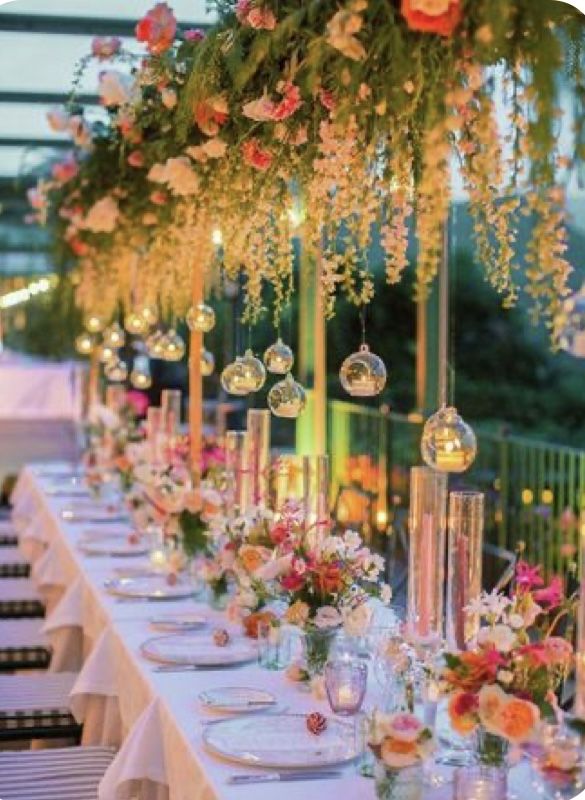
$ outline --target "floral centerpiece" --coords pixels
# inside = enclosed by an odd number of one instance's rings
[[[562,634],[562,626],[571,620],[575,597],[565,598],[561,579],[555,576],[546,587],[539,569],[521,561],[517,565],[510,597],[501,592],[483,593],[466,610],[478,614],[482,623],[475,646],[468,651],[447,653],[442,682],[451,695],[448,707],[451,724],[460,735],[476,734],[478,760],[482,763],[496,766],[504,764],[509,743],[520,745],[532,739],[541,719],[554,718],[558,711],[556,693],[571,667],[573,659],[573,646]]]
[[[370,721],[368,743],[376,759],[374,775],[376,783],[376,796],[382,800],[420,800],[423,790],[422,764],[433,752],[435,745],[432,731],[423,725],[417,717],[410,713],[384,714],[375,711]]]

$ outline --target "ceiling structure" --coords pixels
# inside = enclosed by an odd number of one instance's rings
[[[79,60],[89,53],[93,36],[120,36],[127,50],[144,52],[134,38],[135,24],[153,4],[154,0],[56,0],[14,0],[4,3],[0,0],[0,276],[51,271],[50,257],[47,251],[47,238],[42,232],[24,225],[23,218],[27,211],[26,189],[31,183],[30,174],[49,157],[63,151],[69,143],[62,134],[51,132],[45,116],[51,108],[66,102],[70,94],[73,75]],[[181,27],[206,27],[214,18],[206,9],[204,0],[169,0]],[[88,118],[95,119],[104,113],[98,104],[96,90],[98,73],[105,67],[92,62],[84,73],[79,89],[79,101],[89,105]]]

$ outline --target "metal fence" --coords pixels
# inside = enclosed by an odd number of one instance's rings
[[[572,568],[576,556],[579,534],[585,535],[585,451],[477,429],[478,455],[472,468],[463,475],[450,477],[450,489],[473,488],[483,491],[486,497],[486,541],[511,551],[523,544],[528,560],[544,564],[546,573],[564,573]],[[349,525],[363,519],[366,536],[377,532],[383,535],[392,530],[391,523],[397,515],[403,518],[408,504],[410,467],[421,462],[419,445],[422,428],[422,420],[339,401],[330,401],[328,413],[328,428],[331,457],[333,497],[338,517]]]

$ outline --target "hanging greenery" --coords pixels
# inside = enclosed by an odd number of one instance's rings
[[[292,236],[302,225],[305,245],[319,258],[327,311],[333,313],[336,294],[343,293],[356,305],[368,304],[374,294],[367,261],[373,235],[380,235],[389,283],[399,282],[406,266],[410,219],[414,218],[417,243],[417,292],[423,296],[437,271],[452,192],[452,166],[456,162],[469,197],[478,258],[487,278],[510,305],[524,289],[530,297],[535,316],[545,320],[555,340],[562,322],[561,303],[571,268],[565,258],[564,186],[585,152],[582,105],[576,109],[570,151],[560,151],[560,76],[564,73],[579,105],[585,96],[583,18],[572,7],[550,0],[353,0],[342,3],[319,0],[216,0],[217,24],[205,35],[199,30],[179,31],[171,8],[160,2],[137,24],[137,39],[146,44],[147,54],[128,71],[129,54],[122,51],[118,40],[94,40],[92,57],[102,61],[118,59],[125,71],[109,68],[101,72],[99,92],[108,120],[90,126],[73,96],[70,105],[49,115],[53,128],[70,131],[77,149],[30,193],[36,220],[46,221],[81,269],[77,301],[85,308],[111,315],[120,299],[126,306],[155,302],[179,314],[189,306],[191,269],[202,269],[212,282],[219,264],[230,279],[245,273],[246,317],[253,322],[261,311],[264,284],[273,284],[276,322],[292,291]],[[521,265],[514,250],[519,216],[530,214],[534,221],[527,262]]]

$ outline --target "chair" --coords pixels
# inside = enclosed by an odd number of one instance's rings
[[[27,578],[5,578],[0,581],[0,618],[7,619],[39,617],[44,617],[45,611],[41,597],[32,581]]]
[[[30,565],[23,557],[17,547],[0,547],[0,579],[7,578],[27,578],[30,574]]]
[[[42,621],[37,619],[0,619],[0,673],[29,669],[45,669],[49,666],[51,655],[48,639],[41,631]]]
[[[105,747],[73,747],[32,751],[12,751],[0,753],[0,797],[4,800],[97,800],[99,783],[115,756],[115,748]]]
[[[73,739],[76,744],[80,744],[82,727],[76,721],[69,708],[69,695],[77,677],[76,673],[46,673],[31,675],[0,675],[0,743],[34,739]]]

